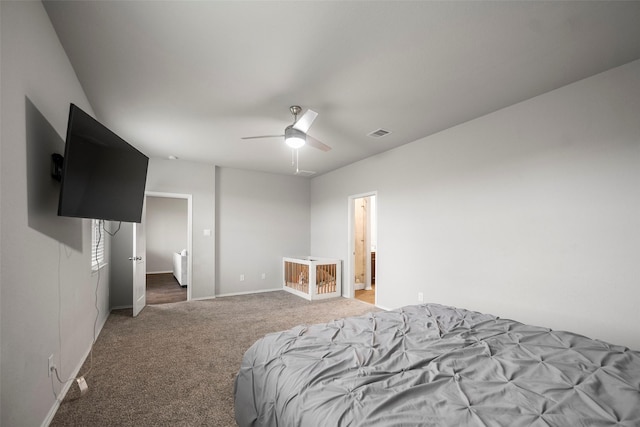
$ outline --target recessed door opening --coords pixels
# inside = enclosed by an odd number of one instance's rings
[[[188,216],[188,201],[182,198],[156,197],[147,196],[146,201],[146,279],[146,303],[150,305],[187,301],[187,287],[188,281],[186,263],[188,256],[187,246],[188,242],[187,230]]]
[[[376,200],[376,193],[350,197],[350,230],[349,237],[351,252],[347,279],[349,284],[347,296],[372,304],[376,304],[376,263],[377,241]]]
[[[151,304],[160,304],[170,302],[187,301],[191,300],[192,256],[192,195],[186,194],[147,192],[143,217],[141,224],[135,224],[141,229],[138,233],[134,232],[134,250],[139,245],[145,253],[138,255],[145,260],[145,270],[143,275],[134,275],[134,302],[138,296],[145,302],[138,305]],[[143,308],[136,309],[134,303],[134,314]]]

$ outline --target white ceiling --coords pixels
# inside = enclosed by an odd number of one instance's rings
[[[300,167],[320,174],[448,128],[619,65],[640,58],[640,2],[542,2],[266,1],[153,2],[143,1],[45,1],[45,7],[98,119],[147,155],[206,162],[218,165],[287,174],[293,173],[290,150],[280,139],[240,140],[244,136],[281,133],[292,121],[288,106],[296,104],[320,113],[308,133],[334,148],[326,153],[304,146],[300,151]],[[378,140],[366,135],[381,127],[393,133]]]

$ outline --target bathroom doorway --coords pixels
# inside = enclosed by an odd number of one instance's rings
[[[377,265],[376,261],[377,245],[377,197],[375,193],[369,193],[350,197],[350,232],[349,236],[351,249],[350,266],[348,270],[349,292],[348,296],[375,305],[377,300],[376,285],[376,273]]]

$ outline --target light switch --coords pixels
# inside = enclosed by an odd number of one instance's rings
[[[203,231],[203,235],[208,237],[211,236],[211,230],[209,229],[204,229]]]

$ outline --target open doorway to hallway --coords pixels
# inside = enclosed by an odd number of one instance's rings
[[[372,304],[376,304],[376,263],[377,241],[376,200],[376,194],[371,194],[352,198],[352,234],[351,238],[352,242],[352,262],[351,275],[350,279],[354,297],[362,301]]]
[[[146,234],[146,303],[150,305],[184,301],[188,301],[187,288],[188,284],[186,259],[189,254],[187,249],[189,245],[188,226],[188,199],[177,197],[147,195],[146,202],[145,230]]]

